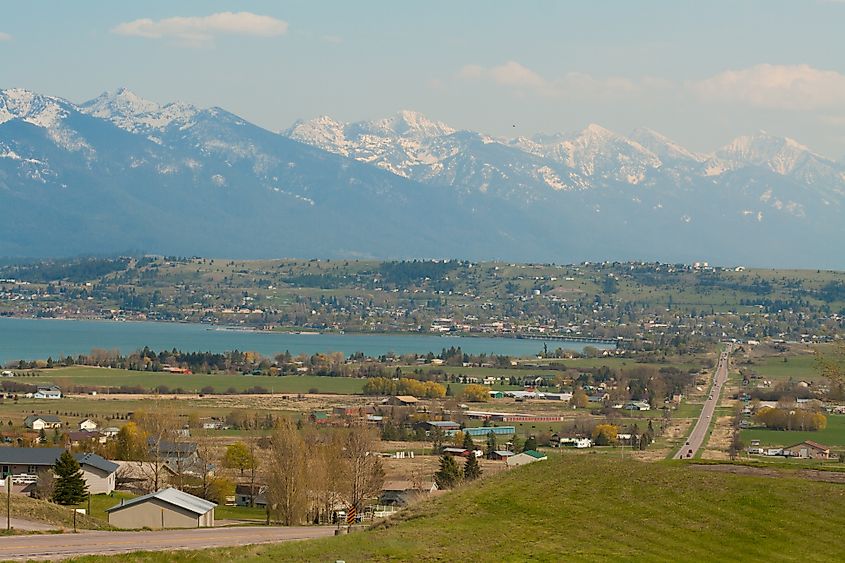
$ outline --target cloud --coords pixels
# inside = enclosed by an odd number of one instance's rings
[[[173,17],[159,20],[139,19],[117,25],[110,32],[120,35],[139,37],[150,39],[173,39],[190,44],[205,44],[211,42],[217,35],[243,35],[269,37],[285,34],[288,28],[287,22],[268,16],[245,12],[219,12],[207,16]]]
[[[456,74],[460,80],[475,82],[485,82],[517,91],[521,93],[529,93],[544,97],[561,98],[598,98],[614,99],[644,92],[673,87],[672,81],[649,77],[640,78],[635,80],[623,77],[596,77],[587,73],[571,72],[555,77],[545,77],[533,70],[515,61],[509,61],[498,66],[488,67],[472,64],[465,65]]]
[[[805,111],[845,106],[845,75],[835,71],[818,69],[805,64],[799,65],[783,65],[761,64],[745,69],[724,71],[704,80],[691,82],[687,85],[702,101],[737,103],[759,108]]]
[[[12,35],[8,34],[9,33],[0,32],[0,41],[10,41],[13,39]]]

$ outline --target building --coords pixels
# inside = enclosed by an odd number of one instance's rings
[[[437,485],[433,482],[414,483],[410,481],[386,481],[383,486],[382,491],[379,497],[379,504],[387,506],[405,506],[420,498],[428,495],[437,490]]]
[[[557,437],[557,441],[553,435],[552,447],[571,447],[579,449],[589,448],[592,447],[592,441],[590,438],[582,437]]]
[[[126,500],[117,505],[107,509],[109,524],[115,527],[129,529],[149,528],[153,529],[172,528],[187,528],[214,527],[214,510],[216,504],[173,488],[167,488],[157,492]]]
[[[648,402],[641,401],[630,401],[625,404],[623,408],[626,410],[645,411],[649,411],[651,408]]]
[[[418,402],[418,398],[411,396],[402,395],[400,396],[395,396],[387,399],[387,404],[395,406],[416,406]]]
[[[806,440],[798,444],[783,448],[782,455],[789,457],[795,457],[805,459],[831,459],[830,447],[810,440]]]
[[[98,429],[98,424],[94,420],[90,418],[86,418],[77,424],[78,430],[82,431],[86,431],[90,432]]]
[[[498,437],[505,436],[512,436],[516,431],[515,426],[491,426],[487,427],[483,426],[481,427],[463,428],[463,433],[472,436],[473,438],[480,437],[486,438],[491,433]]]
[[[36,414],[27,416],[24,420],[25,427],[38,431],[45,429],[61,428],[62,422],[58,416],[52,415],[34,415]]]
[[[98,443],[101,444],[105,444],[107,440],[106,436],[96,431],[71,431],[63,434],[65,445],[71,447],[78,447],[82,445]]]
[[[447,447],[443,449],[442,454],[447,455],[461,457],[468,457],[471,455],[471,451],[467,449],[459,447]]]
[[[235,504],[238,506],[267,506],[267,501],[266,494],[268,486],[256,484],[251,486],[250,484],[237,484],[235,492]]]
[[[36,476],[39,472],[51,469],[59,457],[65,450],[61,448],[43,448],[1,447],[0,452],[0,477],[4,478],[10,475],[15,476],[23,475]]]
[[[443,431],[445,435],[453,435],[460,429],[460,425],[458,423],[451,421],[426,421],[419,423],[427,432],[431,432],[438,428]]]
[[[497,450],[492,452],[490,459],[495,460],[506,460],[510,457],[514,455],[514,453],[510,451],[506,450]]]
[[[33,398],[40,399],[62,399],[62,393],[60,388],[56,386],[49,386],[47,387],[38,387],[36,392],[33,394]]]
[[[509,457],[506,460],[508,467],[514,467],[528,464],[540,461],[547,460],[547,456],[535,450],[527,450],[523,452]]]
[[[96,454],[90,453],[79,453],[74,456],[79,463],[89,490],[90,494],[109,494],[115,490],[116,482],[116,472],[119,467],[119,465],[104,458]]]

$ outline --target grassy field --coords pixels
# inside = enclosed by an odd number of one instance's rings
[[[845,537],[840,532],[845,522],[845,496],[840,485],[802,480],[788,475],[778,479],[713,472],[677,463],[623,462],[597,455],[552,455],[548,461],[522,467],[407,510],[378,529],[323,540],[200,551],[117,556],[122,561],[350,561],[559,561],[563,560],[686,561],[763,560],[827,561],[845,549]],[[88,557],[77,561],[107,561],[107,557]]]
[[[785,356],[768,356],[758,361],[751,367],[760,377],[774,381],[785,380],[792,378],[794,381],[805,380],[809,381],[821,379],[816,367],[815,356],[807,354],[798,356],[793,355]]]
[[[124,492],[115,491],[112,495],[100,494],[92,495],[91,498],[89,516],[107,523],[108,522],[107,509],[120,504],[121,499],[130,499],[136,497],[133,494]],[[79,508],[88,510],[89,505],[87,500],[75,506]]]
[[[743,442],[748,446],[752,440],[759,440],[763,446],[789,446],[805,440],[811,440],[840,449],[845,446],[845,415],[829,415],[826,429],[818,431],[783,431],[763,429],[747,429],[742,431],[741,436]]]
[[[21,382],[34,384],[51,383],[66,387],[72,385],[97,387],[103,389],[124,386],[138,386],[144,389],[151,390],[159,386],[166,386],[172,390],[180,388],[187,392],[196,393],[206,387],[212,387],[218,394],[233,388],[238,393],[258,385],[274,393],[307,393],[314,389],[322,393],[345,394],[360,394],[365,383],[363,379],[309,376],[282,376],[278,377],[231,375],[207,375],[197,374],[187,375],[156,372],[144,372],[116,369],[78,366],[39,371],[36,377],[20,377]]]
[[[48,501],[35,499],[21,495],[12,495],[11,504],[11,512],[13,517],[45,523],[59,528],[72,529],[73,525],[73,515],[72,508],[58,505]],[[77,529],[110,529],[109,525],[103,520],[85,515],[77,514]],[[3,509],[5,513],[5,495],[3,501]]]

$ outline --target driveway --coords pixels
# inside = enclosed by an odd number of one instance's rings
[[[107,554],[117,554],[138,551],[164,551],[208,548],[279,542],[326,537],[334,534],[334,527],[299,527],[251,526],[249,527],[209,528],[158,531],[114,532],[95,531],[76,534],[71,533],[42,535],[12,536],[0,538],[0,560],[61,559],[84,555]]]

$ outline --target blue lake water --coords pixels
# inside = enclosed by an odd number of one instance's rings
[[[147,346],[155,350],[176,348],[185,351],[201,351],[222,352],[230,350],[253,351],[269,357],[287,350],[293,353],[341,352],[347,355],[357,352],[375,356],[392,352],[397,354],[439,352],[444,348],[460,346],[464,352],[472,354],[485,353],[527,357],[543,350],[544,341],[503,338],[475,337],[445,337],[429,335],[411,335],[319,334],[311,335],[218,329],[207,325],[151,322],[127,322],[0,318],[0,363],[23,359],[44,359],[89,353],[93,348],[118,349],[123,353],[129,353]],[[586,345],[580,342],[548,341],[550,351],[559,347],[572,350],[580,350]]]

